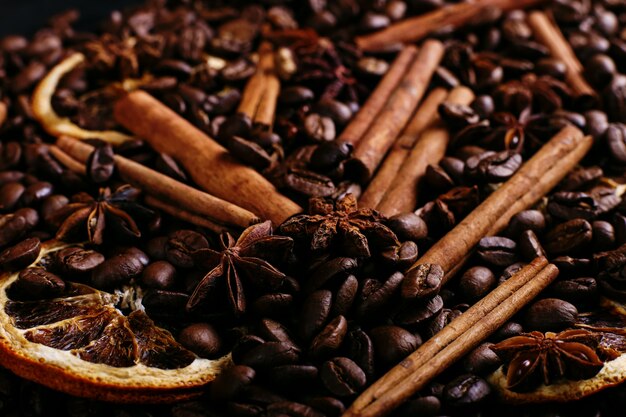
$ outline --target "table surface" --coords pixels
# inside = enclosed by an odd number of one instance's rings
[[[45,25],[48,18],[56,13],[72,8],[80,10],[81,18],[76,26],[78,29],[93,28],[114,9],[121,9],[144,1],[142,0],[0,0],[0,36],[11,34],[17,34],[30,35]]]

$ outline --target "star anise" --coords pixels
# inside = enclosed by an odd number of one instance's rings
[[[532,113],[551,113],[562,107],[563,99],[569,98],[573,97],[572,92],[566,84],[556,79],[549,76],[537,76],[534,74],[527,74],[520,80],[514,80],[503,84],[497,88],[494,94],[495,99],[500,105],[504,109],[515,114],[521,114],[532,109]]]
[[[506,371],[507,388],[514,391],[528,391],[532,390],[542,383],[549,385],[559,379],[565,378],[572,380],[588,379],[597,374],[604,365],[596,352],[599,341],[599,335],[580,329],[562,331],[557,334],[551,332],[543,333],[535,331],[510,338],[490,347],[504,363]]]
[[[152,211],[140,205],[136,201],[139,194],[139,190],[128,185],[123,185],[113,192],[108,188],[101,188],[97,199],[83,191],[73,196],[70,203],[54,212],[49,220],[59,227],[56,235],[56,239],[67,240],[78,236],[83,237],[85,228],[89,242],[96,244],[102,244],[106,225],[112,225],[126,236],[140,237],[141,233],[134,219],[128,211],[150,215],[155,215]]]
[[[280,227],[281,233],[301,239],[310,239],[310,249],[317,252],[329,250],[333,245],[349,257],[369,257],[371,253],[370,246],[375,246],[382,249],[400,245],[395,234],[382,223],[384,217],[378,212],[369,208],[358,209],[355,197],[348,193],[345,197],[335,202],[322,198],[311,198],[309,204],[310,215],[297,215],[284,222]]]
[[[288,237],[273,235],[271,221],[267,221],[246,228],[236,241],[230,233],[223,233],[220,238],[221,251],[206,248],[197,250],[193,255],[195,265],[209,269],[209,271],[196,286],[187,304],[187,310],[192,311],[203,305],[213,306],[223,300],[221,296],[225,291],[229,309],[236,316],[240,316],[245,313],[248,298],[255,294],[263,294],[276,289],[282,284],[286,275],[271,265],[270,261],[284,259],[293,246],[293,240]]]

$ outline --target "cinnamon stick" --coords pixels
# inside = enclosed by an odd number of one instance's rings
[[[493,291],[452,322],[369,388],[354,402],[344,416],[374,417],[388,414],[411,395],[423,388],[436,376],[479,344],[494,332],[533,299],[557,277],[559,270],[552,264],[545,266],[547,262],[544,258],[538,258]]]
[[[195,182],[202,188],[215,196],[244,208],[265,219],[269,219],[275,224],[280,224],[289,217],[302,211],[301,207],[278,192],[274,186],[256,171],[236,161],[223,147],[169,108],[144,91],[134,91],[118,101],[114,108],[114,114],[117,121],[138,136],[143,138],[157,151],[169,154],[182,164]]]
[[[425,173],[429,164],[436,164],[444,157],[450,138],[449,131],[437,115],[437,121],[425,130],[399,169],[397,174],[376,207],[380,212],[389,217],[399,213],[413,211],[417,203],[419,182]],[[446,101],[451,103],[469,105],[474,98],[472,90],[466,87],[460,86],[452,90]]]
[[[382,51],[399,43],[407,43],[419,41],[432,33],[445,28],[458,29],[489,12],[489,9],[496,8],[504,11],[527,8],[540,4],[546,0],[478,0],[474,2],[463,2],[440,8],[432,12],[402,20],[380,31],[355,38],[355,42],[360,49],[367,51]]]
[[[444,47],[440,41],[434,40],[427,40],[422,46],[416,57],[399,84],[368,130],[359,142],[354,151],[350,165],[351,169],[355,170],[360,181],[364,183],[368,181],[376,170],[397,136],[406,124],[415,110],[425,91],[435,70],[443,55]]]
[[[151,207],[164,212],[176,218],[187,222],[194,225],[208,229],[216,233],[220,233],[231,230],[223,226],[197,214],[184,210],[177,206],[175,206],[150,195],[145,195],[144,200],[145,204]]]
[[[466,257],[479,241],[483,237],[489,232],[501,216],[510,214],[509,209],[520,199],[539,184],[547,168],[555,165],[560,160],[581,146],[585,147],[588,140],[584,136],[580,130],[571,125],[565,127],[549,141],[508,180],[495,191],[457,225],[426,252],[411,269],[416,268],[419,264],[428,263],[439,264],[447,275],[443,281],[448,281],[450,276],[448,272],[453,270],[456,265]],[[564,177],[567,173],[566,167],[559,165],[559,169],[553,175]],[[517,206],[521,209],[526,207]]]
[[[86,175],[86,168],[84,164],[78,161],[64,151],[56,145],[51,145],[49,148],[50,153],[64,166],[71,171],[77,174],[82,175]]]
[[[267,72],[273,68],[273,64],[272,45],[268,42],[262,42],[258,51],[258,59],[257,70],[249,79],[242,93],[242,97],[237,111],[246,115],[252,120],[254,119],[265,91],[265,84]]]
[[[578,96],[584,99],[595,100],[597,96],[594,90],[586,81],[583,75],[583,67],[568,42],[563,35],[556,24],[543,12],[539,11],[534,11],[529,16],[528,21],[533,31],[535,38],[549,49],[552,55],[563,62],[567,68],[566,77],[566,81]]]
[[[346,127],[338,138],[339,141],[351,143],[353,146],[357,144],[365,133],[370,127],[375,118],[384,106],[415,58],[418,49],[414,46],[410,45],[403,48],[394,60],[387,72],[361,108]]]
[[[410,122],[396,141],[377,172],[362,195],[359,200],[359,206],[375,208],[378,204],[393,181],[406,158],[425,128],[435,120],[439,104],[445,99],[448,94],[447,90],[443,88],[435,88],[431,92],[424,100],[413,116]]]
[[[196,189],[119,155],[114,156],[117,169],[122,179],[160,200],[175,206],[180,210],[194,213],[199,216],[211,219],[213,223],[219,223],[244,228],[259,221],[254,214],[242,208]],[[84,166],[94,148],[85,142],[64,136],[61,136],[57,141],[57,148],[81,165],[84,173]]]

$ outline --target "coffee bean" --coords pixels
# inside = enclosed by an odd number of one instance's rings
[[[462,375],[449,382],[445,387],[443,395],[443,399],[446,405],[453,407],[457,407],[471,405],[480,403],[486,400],[491,393],[490,385],[483,379],[475,375],[469,374],[465,375]]]
[[[594,300],[598,293],[598,287],[596,279],[591,277],[582,277],[568,280],[558,281],[551,286],[552,293],[558,298],[575,304],[580,303],[590,302]]]
[[[498,279],[498,281],[500,284],[511,278],[511,277],[517,273],[526,266],[526,263],[522,262],[518,262],[511,265],[504,270]]]
[[[612,248],[615,243],[615,232],[614,228],[612,224],[606,221],[600,220],[596,220],[591,223],[592,227],[592,244],[596,251],[608,250],[608,249]]]
[[[189,230],[178,230],[170,235],[166,245],[166,257],[169,262],[178,267],[185,268],[189,268],[193,266],[193,262],[192,253],[198,250],[206,248],[209,246],[207,240],[199,233]]]
[[[542,212],[537,210],[525,210],[518,213],[512,217],[506,230],[507,235],[513,238],[516,238],[521,235],[524,230],[531,230],[537,234],[541,234],[544,230],[546,226],[546,221]]]
[[[357,278],[353,275],[349,275],[339,287],[335,293],[335,296],[332,304],[331,315],[337,316],[338,315],[346,315],[352,306],[357,293],[359,284]]]
[[[364,371],[368,379],[370,379],[375,375],[374,360],[374,353],[373,342],[366,332],[360,329],[351,330],[348,335],[346,344],[349,357]]]
[[[352,151],[352,145],[348,143],[336,141],[331,141],[327,142],[324,142],[318,145],[311,155],[311,159],[309,165],[312,169],[322,173],[328,172],[338,167],[340,163],[348,158]]]
[[[17,299],[33,300],[47,298],[53,298],[63,293],[65,289],[66,285],[64,281],[56,275],[40,267],[33,267],[22,270],[19,275],[17,280],[12,284],[9,290],[11,296]]]
[[[348,327],[348,322],[344,316],[338,316],[330,322],[313,340],[309,348],[309,351],[312,356],[316,358],[326,357],[331,355],[340,348],[347,333]]]
[[[409,400],[398,409],[398,417],[410,417],[414,416],[433,417],[440,415],[441,407],[441,401],[436,396],[429,395]]]
[[[327,290],[319,290],[314,292],[308,297],[305,300],[302,306],[299,332],[301,337],[305,340],[311,340],[322,328],[328,319],[332,305],[332,293]]]
[[[272,368],[268,372],[269,380],[273,387],[277,388],[282,391],[295,392],[304,388],[308,389],[313,388],[318,377],[318,370],[315,366],[307,365],[283,365]]]
[[[590,223],[583,219],[574,219],[558,225],[548,232],[545,239],[546,242],[544,246],[548,253],[555,255],[570,254],[575,253],[587,245],[592,239],[592,227]]]
[[[144,266],[139,258],[126,254],[118,254],[106,260],[93,269],[91,273],[91,282],[96,288],[103,289],[112,289],[128,283],[132,279],[139,276],[142,273]]]
[[[49,223],[52,215],[60,209],[69,203],[69,200],[66,196],[58,194],[50,196],[43,201],[40,210],[41,215],[44,220]]]
[[[293,297],[291,294],[283,293],[274,293],[261,296],[252,303],[251,310],[255,315],[265,317],[279,318],[283,317],[291,311],[293,304]]]
[[[501,341],[520,334],[524,331],[522,325],[518,323],[514,322],[507,322],[495,332],[492,336],[492,340],[495,342]]]
[[[399,239],[417,242],[427,237],[428,233],[427,225],[421,217],[413,213],[403,213],[390,217],[387,221],[387,226],[397,235]]]
[[[385,249],[380,252],[381,263],[382,262],[394,268],[394,269],[403,270],[413,265],[418,258],[418,248],[416,243],[412,241],[407,241],[400,244],[400,246],[392,246]]]
[[[46,67],[43,63],[36,61],[31,61],[28,65],[19,72],[12,80],[10,86],[13,92],[17,93],[24,92],[33,86],[44,77],[47,71]]]
[[[240,362],[243,365],[249,366],[255,369],[261,370],[283,365],[294,364],[299,360],[299,352],[295,347],[288,343],[278,342],[267,342],[251,349],[242,356]]]
[[[421,341],[411,333],[404,329],[398,326],[387,325],[373,328],[370,332],[370,336],[372,340],[376,357],[385,366],[390,366],[395,364],[406,357],[418,348],[421,343]]]
[[[33,206],[38,204],[45,199],[51,196],[54,190],[53,186],[50,182],[37,181],[26,188],[20,199],[20,204],[23,206]]]
[[[223,370],[218,375],[214,381],[210,384],[210,396],[212,400],[220,402],[232,400],[237,397],[244,387],[252,383],[256,375],[255,369],[242,365],[234,365]]]
[[[217,331],[209,323],[197,323],[184,327],[179,334],[178,340],[183,346],[201,357],[211,359],[217,358],[222,348],[222,341]]]
[[[247,352],[253,348],[261,345],[265,343],[265,340],[258,336],[251,334],[245,334],[238,339],[234,345],[231,351],[231,355],[234,363],[241,363],[241,359]]]
[[[151,259],[158,260],[164,260],[167,255],[167,243],[169,239],[167,236],[160,236],[151,239],[146,243],[145,248],[147,253]]]
[[[332,397],[314,397],[308,401],[308,404],[316,409],[321,411],[329,417],[340,417],[345,411],[345,406],[339,399]]]
[[[400,272],[396,272],[389,277],[384,283],[373,279],[367,279],[361,283],[361,289],[357,299],[355,311],[356,316],[363,320],[370,320],[379,317],[381,313],[389,304],[392,300],[394,296],[399,290],[404,277]]]
[[[312,270],[310,278],[307,280],[305,288],[308,291],[313,291],[322,287],[333,281],[350,273],[357,268],[358,264],[357,260],[355,258],[341,257],[336,257],[321,263]]]
[[[521,234],[522,235],[518,238],[518,242],[520,253],[527,261],[531,261],[537,257],[546,257],[546,254],[536,234],[531,230],[527,230]]]
[[[330,141],[334,139],[336,134],[334,122],[330,117],[324,117],[318,114],[312,113],[305,118],[304,125],[305,131],[309,139],[319,142]]]
[[[20,199],[26,188],[22,184],[15,182],[11,182],[5,184],[0,187],[0,212],[7,212],[13,210],[17,204]]]
[[[298,346],[293,340],[288,329],[280,323],[276,321],[268,319],[262,319],[259,324],[258,329],[258,333],[264,340],[269,341],[280,342],[284,343],[293,347],[297,350],[299,350]]]
[[[586,123],[585,128],[585,132],[593,137],[594,141],[600,141],[604,135],[609,126],[609,122],[606,113],[598,110],[590,110],[584,113]]]
[[[517,261],[516,251],[517,245],[513,240],[507,238],[496,236],[481,238],[477,246],[477,251],[479,258],[490,264],[496,266],[505,267]]]
[[[403,279],[401,289],[401,295],[403,299],[426,298],[436,295],[441,287],[444,274],[443,268],[436,264],[420,264],[409,271]]]
[[[586,61],[584,74],[586,79],[594,86],[597,88],[601,88],[610,83],[614,75],[617,71],[616,66],[612,58],[604,54],[597,54]]]
[[[173,265],[166,261],[157,261],[148,265],[142,272],[142,283],[150,288],[163,289],[172,289],[176,284],[176,270]]]
[[[424,333],[426,337],[430,338],[434,336],[439,332],[444,329],[447,325],[463,313],[460,310],[444,308],[436,314],[433,318],[431,318],[425,329]]]
[[[349,122],[352,117],[352,110],[345,104],[339,101],[331,99],[322,99],[312,107],[312,111],[324,116],[331,118],[336,125],[341,126],[345,126],[345,124]]]
[[[547,298],[533,303],[528,308],[524,317],[525,327],[529,329],[541,331],[560,331],[574,324],[578,316],[578,312],[575,306],[566,301],[554,298]]]
[[[444,169],[439,166],[428,164],[424,177],[427,184],[435,189],[444,191],[450,189],[455,185],[454,181],[447,173]]]
[[[413,300],[409,305],[402,307],[400,311],[393,320],[398,324],[410,326],[419,325],[437,314],[443,307],[443,299],[439,295],[427,300]]]
[[[34,262],[37,258],[41,250],[41,241],[37,238],[28,238],[19,243],[0,252],[0,268],[11,271],[18,270],[27,266]]]
[[[487,152],[468,158],[465,165],[465,173],[471,178],[489,182],[497,183],[505,181],[514,175],[517,170],[521,167],[522,161],[522,156],[514,151],[505,151],[496,153]]]
[[[466,372],[478,375],[487,375],[496,370],[500,366],[501,362],[499,358],[491,348],[492,343],[483,343],[469,353],[462,361],[463,367]]]
[[[306,405],[300,403],[288,401],[281,402],[277,402],[267,405],[266,412],[267,417],[324,417],[324,415],[316,411],[312,408]]]
[[[96,147],[87,160],[87,172],[88,176],[94,183],[98,184],[103,183],[110,179],[113,174],[115,167],[114,153],[112,146],[107,144],[105,145]]]
[[[320,369],[320,376],[323,384],[331,393],[340,397],[350,396],[359,392],[364,386],[366,382],[366,375],[360,367],[350,359],[343,357],[338,357],[331,360],[324,362]]]
[[[79,276],[93,271],[97,267],[105,261],[105,257],[98,252],[77,247],[69,247],[56,252],[55,256],[57,268],[65,274],[71,277]]]
[[[561,189],[568,191],[575,191],[582,188],[586,188],[587,186],[592,185],[601,179],[604,174],[602,168],[595,166],[577,169],[569,173],[565,179],[561,183]]]
[[[296,105],[311,101],[314,99],[315,95],[313,91],[305,87],[301,86],[291,86],[281,89],[280,94],[278,98],[279,102],[288,105]]]
[[[567,70],[565,63],[560,60],[553,58],[542,58],[536,63],[535,68],[536,72],[541,75],[547,75],[555,79],[564,80]]]
[[[488,268],[480,266],[476,266],[467,270],[461,277],[459,281],[459,291],[464,300],[471,302],[477,301],[486,295],[496,284],[496,279],[492,271]]]
[[[581,192],[558,192],[551,196],[548,205],[548,212],[559,219],[569,220],[575,218],[579,218],[589,220],[595,218],[599,211],[599,208],[594,198],[589,194]]]

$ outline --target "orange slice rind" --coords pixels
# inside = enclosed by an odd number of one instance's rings
[[[42,315],[29,308],[38,301],[12,301],[7,291],[20,273],[6,273],[0,276],[0,364],[22,377],[72,395],[107,401],[130,403],[166,403],[194,397],[202,394],[203,389],[221,370],[230,365],[230,355],[214,360],[200,358],[187,351],[175,342],[168,331],[158,327],[139,309],[125,317],[116,307],[121,298],[120,294],[111,294],[92,289],[81,284],[72,284],[81,290],[63,297],[41,301],[50,305],[63,304],[66,308],[62,309],[58,316],[52,318],[47,306],[41,306]],[[44,244],[41,254],[35,265],[45,256],[66,246],[52,242]],[[123,363],[111,345],[126,343],[119,352],[131,352],[132,363]],[[180,368],[175,359],[169,362],[160,360],[165,354],[169,360],[184,351],[186,362]],[[55,339],[55,343],[42,344],[51,337]]]
[[[46,131],[53,136],[57,137],[65,135],[81,139],[99,139],[107,142],[113,145],[117,145],[132,139],[133,137],[120,132],[109,130],[100,131],[84,129],[74,123],[68,118],[59,116],[55,111],[52,105],[52,98],[63,76],[75,69],[85,61],[85,56],[80,53],[73,53],[64,59],[51,69],[47,75],[40,82],[33,93],[32,100],[32,108],[34,116]]]

